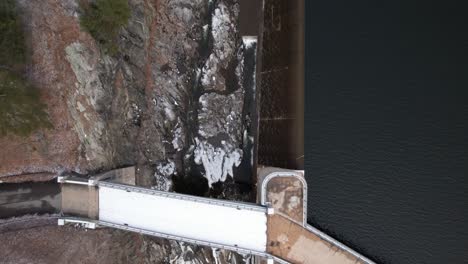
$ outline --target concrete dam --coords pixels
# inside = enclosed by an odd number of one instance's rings
[[[307,224],[307,186],[303,176],[303,171],[288,170],[269,167],[259,168],[258,204],[221,200],[161,191],[134,186],[134,166],[101,174],[87,179],[74,176],[61,176],[57,179],[62,188],[61,205],[63,216],[58,219],[58,225],[79,224],[91,229],[103,227],[113,228],[190,243],[235,251],[244,254],[256,255],[259,262],[274,263],[373,263],[373,262],[337,241]]]

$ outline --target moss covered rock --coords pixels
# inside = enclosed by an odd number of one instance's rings
[[[82,13],[80,17],[80,23],[83,28],[88,31],[107,53],[111,55],[118,53],[118,47],[117,42],[120,29],[127,24],[130,17],[130,9],[127,0],[94,0],[96,1],[81,0],[80,5]]]

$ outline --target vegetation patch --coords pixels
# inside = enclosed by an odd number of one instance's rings
[[[0,3],[0,136],[5,136],[9,134],[27,136],[39,128],[51,128],[52,126],[45,111],[45,105],[41,103],[39,93],[22,75],[26,59],[26,50],[23,31],[20,19],[17,14],[17,9],[14,0],[1,0]]]
[[[130,17],[130,11],[128,3],[128,0],[96,0],[92,1],[86,0],[82,0],[80,3],[81,12],[80,21],[81,26],[91,34],[96,41],[100,44],[104,51],[111,55],[118,53],[118,37],[120,29],[127,24]]]
[[[4,67],[12,67],[16,65],[24,63],[25,59],[25,55],[24,36],[21,26],[21,22],[17,15],[16,10],[16,6],[14,0],[1,0],[0,3],[0,64]]]
[[[8,134],[13,134],[23,136],[28,136],[31,132],[41,128],[51,128],[52,126],[45,111],[44,112],[45,106],[39,101],[39,92],[19,76],[8,70],[0,70],[0,136],[4,136]]]

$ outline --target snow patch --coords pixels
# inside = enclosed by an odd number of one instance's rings
[[[123,190],[103,186],[99,191],[99,215],[101,220],[119,224],[127,224],[128,226],[187,238],[225,245],[236,245],[241,248],[263,252],[266,252],[267,235],[267,217],[264,209],[260,210],[248,210],[201,202],[190,201],[186,199],[179,199]]]
[[[167,177],[171,176],[174,173],[175,169],[175,165],[173,161],[170,161],[164,164],[159,164],[157,167],[157,171],[159,174],[164,176]]]
[[[157,165],[155,175],[154,175],[156,179],[156,183],[152,188],[157,190],[164,191],[170,191],[172,187],[172,183],[171,176],[175,174],[175,164],[173,161],[169,160],[170,161],[160,163]]]
[[[214,50],[217,56],[221,60],[227,59],[227,54],[231,53],[233,49],[234,43],[227,41],[235,28],[235,26],[230,20],[231,15],[226,5],[221,2],[215,10],[212,19],[212,33],[214,41]]]
[[[235,19],[239,11],[239,7],[237,4],[232,6],[231,10],[222,2],[217,6],[212,15],[211,30],[211,35],[213,38],[213,50],[202,69],[203,75],[201,81],[204,88],[208,90],[225,90],[225,86],[226,86],[224,78],[220,73],[220,69],[226,69],[230,60],[232,59],[236,49],[236,28]],[[203,28],[204,32],[209,28],[205,25]]]

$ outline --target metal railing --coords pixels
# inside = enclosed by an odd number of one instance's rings
[[[116,183],[103,181],[99,181],[97,185],[100,187],[105,187],[124,190],[131,192],[134,192],[152,195],[162,197],[175,199],[194,202],[221,206],[235,208],[241,210],[247,210],[263,212],[267,213],[267,207],[255,204],[242,202],[235,202],[231,201],[208,198],[195,196],[169,192],[160,191],[151,189]]]
[[[307,224],[307,184],[303,176],[304,172],[305,171],[277,171],[275,172],[270,173],[262,180],[261,189],[261,201],[260,201],[262,205],[266,205],[267,201],[267,186],[269,181],[274,178],[279,177],[291,177],[296,179],[300,181],[302,185],[303,189],[303,197],[302,201],[303,205],[303,224],[300,225],[305,225],[306,222]],[[287,217],[287,218],[293,220],[289,217]],[[292,220],[296,222],[298,221]]]
[[[63,225],[67,223],[76,223],[81,224],[85,227],[94,229],[100,227],[105,227],[118,229],[126,231],[138,233],[151,236],[173,240],[215,248],[223,249],[237,252],[243,254],[248,254],[273,260],[278,263],[283,264],[290,264],[289,262],[265,252],[251,250],[239,247],[232,246],[200,240],[194,239],[157,232],[133,227],[126,225],[117,224],[105,221],[97,220],[92,220],[84,218],[68,217],[63,217],[58,219],[58,225]]]
[[[361,261],[368,264],[376,264],[373,261],[365,257],[333,238],[323,232],[312,226],[307,224],[305,227],[307,230],[313,233],[319,237],[323,240],[324,240],[336,247],[352,255],[360,261]]]

